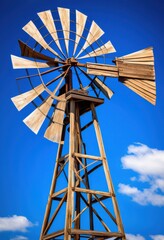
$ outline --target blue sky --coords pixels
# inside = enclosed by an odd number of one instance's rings
[[[164,115],[164,83],[163,79],[164,31],[164,0],[94,0],[86,1],[60,0],[52,1],[40,0],[12,1],[7,0],[1,3],[1,59],[1,68],[0,77],[1,81],[0,96],[0,114],[1,118],[0,130],[1,134],[0,163],[0,189],[1,193],[0,202],[0,240],[29,240],[38,239],[50,186],[56,153],[57,145],[44,139],[42,131],[37,135],[33,134],[22,121],[27,115],[26,110],[18,112],[12,103],[10,98],[18,94],[15,78],[18,77],[18,72],[12,69],[10,54],[20,55],[17,39],[24,39],[25,34],[21,28],[30,20],[36,18],[36,13],[45,10],[61,7],[79,10],[97,23],[105,32],[106,41],[110,40],[116,49],[116,53],[112,57],[125,55],[150,46],[154,48],[157,89],[157,105],[153,106],[124,86],[116,80],[107,79],[106,83],[115,93],[111,101],[105,100],[105,104],[97,109],[107,155],[114,185],[118,200],[125,231],[129,240],[164,240],[164,234],[164,166],[164,129],[163,125]]]

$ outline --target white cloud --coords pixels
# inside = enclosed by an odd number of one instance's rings
[[[136,235],[130,234],[126,234],[126,236],[127,240],[144,240],[146,239],[142,236],[138,234]]]
[[[9,239],[12,240],[28,240],[28,238],[23,236],[19,236],[21,235],[17,236],[13,238]]]
[[[154,240],[164,240],[164,235],[151,235],[150,237]]]
[[[5,217],[0,217],[0,232],[5,231],[15,231],[26,232],[27,230],[27,228],[32,227],[35,225],[26,218],[27,217],[14,215],[13,216]]]
[[[136,143],[138,144],[128,146],[128,154],[121,158],[123,169],[129,169],[133,171],[138,174],[138,177],[134,177],[134,176],[130,178],[131,182],[132,182],[133,186],[121,183],[119,185],[119,192],[126,195],[131,197],[133,201],[134,201],[142,205],[150,204],[154,206],[164,206],[164,194],[163,196],[164,190],[164,150],[160,150],[151,148],[141,143]],[[146,182],[149,186],[146,188],[141,188],[141,182]],[[137,181],[140,182],[140,188],[134,185]]]

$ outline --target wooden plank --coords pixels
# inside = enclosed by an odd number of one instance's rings
[[[44,102],[29,115],[23,120],[24,123],[36,134],[37,134],[41,127],[45,119],[46,118],[49,111],[54,100],[51,96],[50,97],[49,96],[45,102]]]
[[[98,48],[91,52],[90,52],[87,54],[83,56],[78,58],[78,59],[82,59],[90,57],[94,57],[99,56],[105,54],[116,52],[116,51],[111,42],[109,40],[107,43]]]
[[[97,156],[90,155],[79,153],[73,153],[73,156],[82,158],[91,159],[98,160],[102,160],[102,158]]]
[[[68,54],[69,41],[70,29],[70,10],[65,8],[59,8],[58,6],[58,11],[62,27],[64,36],[65,43],[67,54]]]
[[[68,232],[70,228],[71,230],[72,224],[72,218],[74,202],[74,195],[72,189],[75,183],[74,174],[74,161],[73,154],[75,151],[75,102],[74,100],[70,100],[70,129],[69,148],[69,156],[68,175],[68,185],[67,202],[66,209],[65,226],[65,230],[64,235],[65,233],[64,239],[67,240],[71,240],[71,235],[70,237]]]
[[[42,237],[43,240],[51,240],[53,238],[60,236],[64,234],[64,230],[60,230],[58,231],[57,231],[54,233],[49,234]]]
[[[58,37],[57,30],[56,31],[56,26],[55,26],[52,14],[50,10],[46,10],[48,11],[39,12],[38,15],[47,29],[49,33],[50,33],[56,44],[62,53],[63,53]]]
[[[35,40],[45,49],[47,49],[55,55],[59,57],[60,59],[60,57],[57,52],[52,49],[47,43],[44,39],[43,37],[35,25],[32,21],[29,21],[22,29],[28,34]]]
[[[82,192],[92,194],[97,194],[98,195],[111,197],[114,196],[112,193],[100,191],[96,191],[94,190],[81,188],[75,187],[73,187],[72,190],[76,192]]]
[[[62,131],[63,125],[64,116],[65,112],[66,102],[59,101],[56,105],[56,110],[55,108],[54,114],[50,123],[50,124],[47,129],[44,135],[44,137],[50,140],[51,141],[56,142],[60,142],[61,138]]]
[[[142,80],[134,79],[125,78],[122,82],[128,82],[136,86],[138,90],[142,89],[145,90],[145,91],[153,94],[156,95],[156,91],[155,84],[153,88],[150,84],[150,87],[148,84],[144,84],[144,82]]]
[[[35,88],[27,92],[21,94],[17,96],[11,98],[12,101],[16,107],[19,111],[29,104],[31,102],[45,90],[45,87],[41,84],[39,85]]]
[[[144,91],[145,90],[139,89],[137,88],[139,87],[135,87],[137,86],[133,84],[128,82],[129,81],[124,81],[123,84],[129,88],[142,97],[154,105],[155,105],[156,101],[156,96],[154,95]]]
[[[93,82],[102,92],[108,99],[111,99],[112,95],[113,97],[113,92],[110,88],[105,85],[106,84],[101,81],[96,77]]]
[[[69,188],[65,188],[57,192],[53,193],[51,197],[52,199],[68,191],[66,190]]]
[[[120,233],[116,232],[104,232],[96,231],[88,230],[74,229],[70,229],[69,232],[70,234],[74,234],[87,235],[91,235],[97,237],[123,237],[124,235]]]
[[[30,57],[36,59],[47,60],[45,61],[53,62],[53,65],[57,66],[58,66],[58,60],[45,55],[41,53],[34,50],[25,43],[20,40],[18,40],[21,51],[21,56]],[[55,64],[56,62],[56,65]]]
[[[117,62],[117,64],[120,78],[121,77],[129,77],[148,80],[155,80],[155,73],[154,68],[153,66],[149,66],[150,68],[149,69],[144,66],[148,66],[147,65],[143,65],[137,64],[133,65],[132,63],[126,64],[126,66],[123,65],[125,64],[120,64],[120,62]]]
[[[97,64],[87,63],[86,65],[87,69],[87,73],[90,74],[100,76],[118,77],[119,76],[118,74],[118,70],[117,66],[105,64]]]
[[[119,59],[123,59],[128,60],[133,59],[137,59],[137,60],[141,58],[152,57],[154,56],[153,52],[153,48],[151,47],[147,48],[146,48],[135,52],[130,54],[128,54],[118,58]]]
[[[74,48],[73,55],[75,54],[76,50],[82,35],[83,35],[83,33],[85,26],[87,18],[87,16],[77,10],[76,11],[76,36]]]
[[[44,63],[42,62],[38,62],[30,60],[29,60],[19,57],[12,55],[11,54],[12,65],[14,69],[21,69],[28,68],[26,69],[33,68],[48,68],[54,66],[55,66],[55,64],[51,62]]]
[[[82,48],[78,54],[75,58],[79,58],[77,57],[90,45],[99,39],[104,33],[104,32],[93,20],[88,34],[85,42]]]
[[[127,69],[124,68],[120,69],[119,67],[119,77],[135,78],[149,80],[153,80],[151,81],[155,80],[155,75],[154,71],[148,71],[142,70],[138,68],[139,69],[129,69],[131,68]]]
[[[123,61],[123,63],[128,63],[144,65],[150,65],[154,66],[154,58],[153,49],[151,48],[147,48],[142,50],[123,56],[123,57],[116,58],[116,62]]]

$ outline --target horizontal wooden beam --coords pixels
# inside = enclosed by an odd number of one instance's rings
[[[95,156],[91,155],[89,155],[78,153],[74,153],[73,156],[87,159],[100,160],[102,160],[102,157]]]
[[[116,232],[104,232],[89,230],[73,229],[69,230],[69,232],[70,235],[73,234],[89,235],[95,236],[106,237],[124,237],[124,235],[120,233]]]
[[[107,192],[97,191],[83,188],[73,187],[72,190],[76,192],[82,192],[90,194],[95,194],[103,196],[111,197],[115,195],[114,194]]]
[[[87,63],[86,65],[87,69],[87,73],[90,74],[96,75],[99,76],[117,77],[119,76],[118,74],[118,70],[117,66],[104,64],[99,64],[93,63],[95,64],[91,63]]]

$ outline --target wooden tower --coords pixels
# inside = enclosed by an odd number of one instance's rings
[[[153,51],[151,47],[119,58],[115,58],[112,65],[104,63],[105,55],[116,51],[110,41],[102,45],[102,37],[104,33],[100,27],[93,21],[91,22],[87,21],[87,16],[76,10],[75,14],[68,9],[58,7],[57,11],[50,12],[50,10],[38,13],[39,18],[35,23],[31,21],[26,24],[23,29],[31,38],[26,43],[19,41],[22,57],[11,56],[14,69],[26,69],[26,75],[16,79],[22,84],[23,93],[11,99],[19,111],[32,102],[34,109],[32,113],[25,118],[24,122],[34,133],[38,133],[45,120],[49,121],[44,136],[51,141],[58,143],[58,148],[55,167],[40,237],[40,240],[46,240],[61,239],[68,240],[72,239],[76,240],[87,239],[126,239],[109,169],[99,124],[95,108],[104,103],[104,99],[99,97],[100,93],[104,94],[109,100],[113,94],[111,89],[104,83],[106,77],[117,78],[126,86],[153,104],[155,104],[156,95]],[[89,139],[94,135],[87,134],[90,127],[95,135],[94,139],[97,144],[94,146],[95,154],[90,154],[85,143],[85,138]],[[83,117],[87,115],[87,122],[83,124]],[[30,89],[24,90],[27,85]],[[33,48],[28,45],[33,43]],[[89,58],[90,62],[84,60]],[[99,184],[101,181],[101,189]]]

